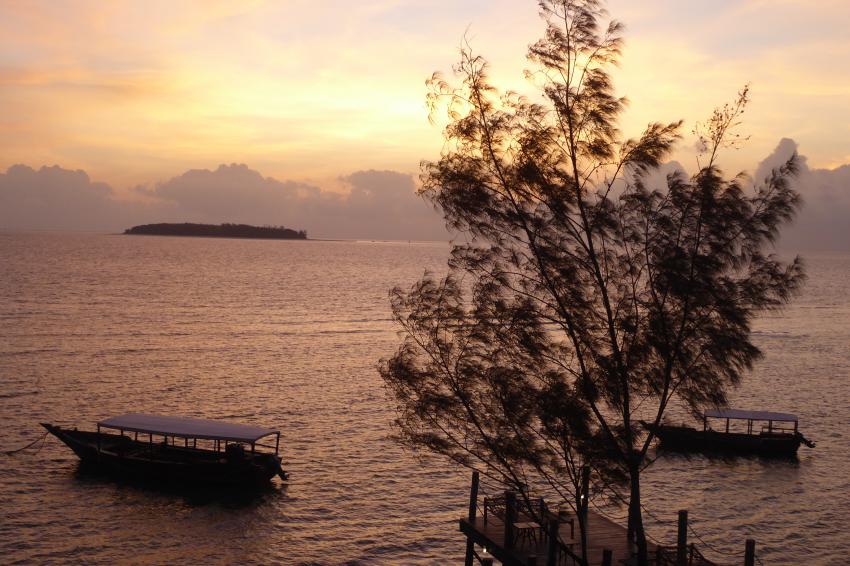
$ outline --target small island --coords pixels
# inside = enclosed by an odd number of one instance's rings
[[[307,240],[307,233],[303,230],[294,230],[280,226],[255,226],[244,224],[236,224],[226,223],[218,225],[190,223],[158,223],[135,226],[124,231],[124,234],[137,235],[183,236],[206,237],[237,238],[266,239],[290,239]]]

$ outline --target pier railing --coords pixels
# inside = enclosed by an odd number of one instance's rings
[[[461,531],[467,535],[466,566],[472,566],[474,557],[482,564],[488,564],[474,550],[475,543],[489,549],[505,566],[587,566],[572,550],[573,542],[563,542],[560,528],[565,524],[570,524],[570,539],[574,536],[573,519],[558,513],[551,513],[543,498],[507,491],[502,495],[485,497],[482,506],[483,516],[478,517],[478,474],[474,471],[470,496],[468,517],[460,522]]]
[[[573,518],[568,516],[560,509],[553,511],[549,508],[543,497],[535,496],[519,496],[514,499],[513,506],[516,516],[524,520],[531,520],[538,522],[541,526],[548,525],[550,521],[556,520],[561,524],[568,524],[570,528],[570,539],[575,537],[575,522]],[[486,525],[488,521],[488,516],[493,515],[504,521],[506,510],[506,497],[502,495],[485,497],[483,501],[483,520]]]

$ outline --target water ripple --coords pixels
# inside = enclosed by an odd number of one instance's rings
[[[0,554],[4,563],[302,564],[443,564],[460,562],[465,544],[455,524],[466,505],[468,475],[430,457],[420,460],[388,439],[393,415],[374,364],[393,352],[397,339],[388,310],[387,289],[412,284],[426,268],[440,274],[449,251],[445,245],[327,242],[289,242],[35,234],[0,239],[0,416],[4,423],[3,448],[23,445],[39,435],[38,421],[85,425],[121,411],[145,411],[229,419],[283,428],[283,456],[293,479],[257,496],[160,490],[83,473],[72,453],[56,442],[48,442],[38,454],[0,460]],[[850,404],[850,309],[844,283],[850,276],[850,255],[809,259],[810,279],[803,298],[789,310],[755,322],[755,340],[766,354],[764,362],[732,397],[736,406],[797,412],[805,432],[819,443],[794,463],[776,463],[753,458],[725,459],[662,457],[647,472],[644,487],[651,535],[669,542],[675,535],[677,509],[688,508],[695,528],[713,549],[741,553],[745,538],[755,537],[764,564],[843,564],[850,548],[844,529],[850,520],[850,492],[847,417]]]

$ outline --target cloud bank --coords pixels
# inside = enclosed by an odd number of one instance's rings
[[[807,250],[850,250],[850,163],[833,169],[809,168],[805,157],[801,157],[801,167],[795,184],[803,199],[803,206],[794,222],[782,228],[779,247],[788,251]],[[789,159],[798,148],[796,142],[785,137],[779,143],[771,155],[761,162],[753,177],[757,181],[764,178],[771,170]]]
[[[416,185],[411,175],[393,171],[368,170],[355,172],[340,179],[350,190],[346,193],[331,192],[310,184],[267,177],[243,164],[220,165],[216,170],[194,169],[150,187],[138,187],[132,190],[130,199],[120,196],[107,184],[92,181],[84,171],[72,171],[56,166],[36,169],[16,164],[0,175],[0,230],[94,230],[119,231],[136,224],[159,222],[234,222],[265,225],[282,225],[295,229],[304,229],[313,238],[444,240],[450,238],[439,213],[415,194]],[[850,250],[850,164],[831,169],[810,168],[803,157],[800,174],[796,182],[805,204],[793,224],[784,227],[779,245],[783,251],[814,250]],[[798,146],[793,140],[783,139],[769,156],[759,164],[753,176],[756,182],[791,156]]]
[[[35,169],[22,165],[11,166],[5,174],[0,173],[0,230],[95,230],[120,231],[132,225],[156,222],[233,222],[263,225],[282,225],[295,229],[306,229],[310,237],[329,238],[443,240],[450,238],[439,215],[415,193],[416,187],[412,175],[391,171],[358,171],[339,179],[351,190],[344,194],[327,191],[308,184],[265,177],[243,164],[220,165],[216,170],[201,169],[191,170],[151,187],[136,187],[132,192],[132,199],[122,198],[107,184],[92,182],[85,172],[68,170],[57,166]]]
[[[130,210],[127,205],[116,200],[112,188],[105,183],[93,182],[83,170],[72,171],[58,166],[46,167],[35,170],[24,165],[13,165],[4,174],[0,173],[0,230],[67,230],[92,229],[114,229],[125,221]]]
[[[192,170],[157,185],[152,191],[140,191],[163,205],[172,207],[193,221],[217,222],[228,221],[255,224],[273,224],[307,230],[310,236],[332,238],[395,239],[449,239],[440,216],[418,196],[412,175],[392,171],[357,171],[341,179],[351,190],[346,194],[324,191],[312,185],[290,181],[282,181],[266,177],[242,164],[220,165],[216,170]]]

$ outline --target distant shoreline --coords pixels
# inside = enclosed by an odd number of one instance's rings
[[[222,224],[218,225],[210,224],[184,223],[159,223],[134,226],[125,230],[123,235],[140,235],[227,238],[264,239],[308,240],[306,231],[302,230],[297,231],[281,226],[264,226],[260,227],[244,224]]]

